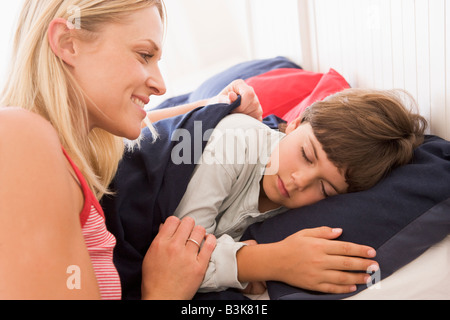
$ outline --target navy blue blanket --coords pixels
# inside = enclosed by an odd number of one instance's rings
[[[123,293],[123,299],[140,299],[141,277],[141,268],[143,259],[160,226],[176,209],[184,194],[200,154],[195,148],[197,142],[201,144],[202,151],[208,140],[203,138],[205,131],[215,128],[219,121],[240,105],[240,98],[234,103],[230,105],[223,104],[213,105],[197,109],[188,114],[154,123],[160,137],[154,144],[149,129],[144,130],[144,138],[140,148],[126,153],[119,166],[119,170],[111,186],[116,196],[105,196],[102,200],[102,206],[105,212],[107,228],[117,237],[117,244],[114,254],[114,261],[121,278]],[[182,142],[172,141],[172,135],[179,129],[187,130],[192,138],[191,150],[183,150],[190,154],[189,160],[177,166],[170,157],[174,146]],[[184,153],[182,158],[187,160]]]

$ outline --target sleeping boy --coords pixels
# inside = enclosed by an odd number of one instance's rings
[[[310,106],[299,118],[288,125],[286,134],[270,129],[262,123],[247,116],[238,114],[229,116],[222,120],[213,132],[191,179],[185,194],[174,215],[180,218],[191,217],[209,233],[214,234],[218,239],[200,292],[220,291],[229,288],[245,289],[248,284],[239,282],[237,269],[236,254],[246,244],[238,241],[249,225],[277,215],[290,209],[306,206],[335,195],[365,190],[373,186],[394,168],[408,163],[412,159],[414,149],[422,143],[426,122],[424,118],[407,110],[397,92],[354,89],[348,89]]]

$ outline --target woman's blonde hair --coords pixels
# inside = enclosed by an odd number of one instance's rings
[[[113,22],[119,22],[135,11],[153,6],[157,7],[163,20],[165,19],[164,3],[160,0],[25,0],[16,31],[9,76],[2,94],[0,104],[4,106],[18,106],[36,113],[47,119],[57,131],[62,145],[79,168],[99,200],[108,191],[108,187],[117,170],[118,164],[123,155],[124,147],[124,140],[98,128],[89,131],[88,124],[86,103],[83,92],[62,60],[53,53],[48,40],[48,27],[54,18],[64,18],[81,36],[94,37],[103,25]]]
[[[408,163],[412,160],[414,149],[423,142],[427,121],[414,110],[418,108],[411,95],[404,91],[396,90],[383,91],[359,89],[349,89],[341,92],[311,106],[301,116],[303,122],[310,123],[316,137],[321,144],[330,161],[346,172],[346,179],[349,186],[348,192],[354,192],[368,189],[377,183],[394,168]],[[410,106],[405,105],[408,100]]]

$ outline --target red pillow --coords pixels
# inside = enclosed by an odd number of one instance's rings
[[[264,112],[263,117],[273,114],[281,118],[289,123],[294,120],[309,106],[315,102],[322,100],[328,96],[350,87],[342,76],[332,69],[326,74],[316,73],[299,69],[277,69],[255,77],[246,80],[247,84],[253,87],[259,99]]]

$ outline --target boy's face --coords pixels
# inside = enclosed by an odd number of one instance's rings
[[[263,178],[263,189],[267,197],[273,202],[279,205],[289,208],[297,208],[315,203],[330,196],[346,193],[348,188],[343,170],[338,169],[328,158],[321,145],[315,136],[312,128],[309,123],[300,124],[300,119],[298,121],[290,125],[287,131],[287,135],[279,144],[277,148],[272,154],[270,162],[267,166],[278,168],[278,172],[273,175],[265,175]]]

